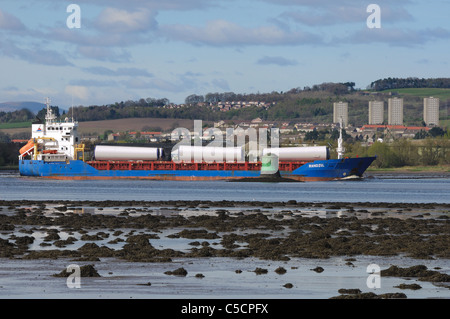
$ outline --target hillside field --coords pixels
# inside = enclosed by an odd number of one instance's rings
[[[372,100],[379,100],[384,101],[384,119],[387,123],[387,99],[393,96],[404,98],[404,125],[415,126],[421,126],[423,122],[423,98],[431,96],[440,98],[440,125],[445,128],[449,127],[450,117],[449,109],[450,103],[450,89],[444,88],[408,88],[380,91],[356,91],[340,95],[326,91],[302,91],[286,94],[275,93],[260,97],[270,99],[278,98],[276,104],[267,109],[252,107],[230,110],[226,112],[215,111],[209,107],[194,106],[174,110],[151,107],[136,106],[130,109],[133,113],[124,112],[124,116],[135,116],[121,119],[102,120],[111,112],[117,113],[125,108],[118,108],[114,106],[95,106],[83,107],[86,112],[84,119],[93,119],[97,117],[99,121],[82,121],[83,117],[79,118],[80,133],[85,136],[90,135],[100,135],[109,129],[115,132],[132,131],[170,131],[177,127],[193,128],[194,119],[207,119],[212,121],[203,120],[203,124],[212,125],[213,121],[225,120],[237,123],[250,120],[259,117],[265,121],[279,121],[295,123],[331,123],[333,118],[333,102],[344,101],[349,103],[349,123],[356,126],[361,126],[368,123],[368,103]],[[23,120],[16,122],[0,123],[0,131],[10,134],[29,132],[31,123]]]
[[[132,131],[160,131],[158,130],[167,131],[179,127],[181,127],[192,130],[194,125],[194,121],[186,119],[147,118],[127,118],[125,119],[79,122],[79,133],[83,136],[103,134],[106,130],[111,130],[115,132]],[[31,127],[31,123],[25,124],[16,126],[3,124],[3,126],[0,126],[0,131],[10,134],[26,132],[30,132]],[[213,124],[212,122],[202,121],[202,124]],[[18,123],[10,123],[13,124],[20,124]]]
[[[450,89],[440,88],[407,88],[403,89],[396,89],[384,91],[381,92],[396,92],[400,95],[405,95],[421,97],[421,98],[430,97],[430,96],[440,98],[440,100],[445,102],[446,100],[450,99]]]

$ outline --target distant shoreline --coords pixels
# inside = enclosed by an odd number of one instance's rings
[[[412,175],[416,174],[437,175],[446,175],[450,176],[450,166],[446,165],[447,166],[412,166],[393,168],[370,168],[366,170],[366,174],[377,175],[390,175],[399,174],[406,175],[404,174]]]
[[[0,172],[1,170],[6,171],[10,171],[8,170],[17,171],[19,169],[18,166],[0,166]]]

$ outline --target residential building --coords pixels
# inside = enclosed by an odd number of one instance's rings
[[[388,135],[392,136],[399,137],[413,138],[417,132],[422,131],[422,130],[426,132],[431,129],[428,127],[413,126],[393,125],[363,125],[360,130],[360,134],[366,137],[372,137],[376,133],[383,133],[384,135]]]
[[[340,102],[342,101],[333,103],[333,123],[340,123],[340,122],[342,118],[342,123],[344,127],[348,127],[348,103],[346,102]]]
[[[424,98],[424,106],[423,119],[427,126],[438,126],[439,124],[439,98],[430,97],[428,98]]]
[[[403,125],[403,100],[402,98],[398,98],[394,97],[396,98],[389,98],[388,101],[388,124],[391,125]]]
[[[384,102],[382,101],[369,101],[369,117],[368,121],[369,125],[380,124],[382,124],[384,120]]]

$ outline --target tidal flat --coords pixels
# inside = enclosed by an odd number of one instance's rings
[[[84,298],[88,297],[143,298],[318,298],[450,298],[450,204],[413,203],[347,203],[343,202],[317,203],[290,201],[284,202],[200,201],[34,201],[21,200],[17,201],[0,201],[0,298]],[[65,278],[57,276],[71,264],[91,267],[99,276],[83,276],[81,289],[68,289]],[[370,287],[368,265],[380,265],[381,275],[380,287]]]

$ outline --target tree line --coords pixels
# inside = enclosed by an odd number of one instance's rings
[[[374,142],[370,147],[363,146],[359,143],[354,143],[346,144],[346,156],[377,156],[377,159],[373,162],[372,167],[379,168],[395,168],[407,166],[417,166],[422,165],[426,166],[433,165],[450,165],[450,139],[441,137],[442,138],[427,138],[418,143],[414,142],[413,140],[401,139],[396,140],[391,143]]]
[[[285,92],[281,91],[282,92],[273,91],[269,93],[237,94],[233,92],[215,93],[208,93],[205,95],[192,94],[185,98],[185,104],[211,103],[214,104],[221,102],[227,102],[240,101],[244,102],[257,101],[263,101],[267,103],[279,102],[284,100],[287,96],[300,93],[305,91],[309,92],[313,91],[324,91],[332,94],[339,95],[347,94],[351,92],[355,91],[355,83],[353,82],[337,83],[328,82],[314,85],[312,87],[306,86],[302,88],[298,87]]]
[[[0,111],[0,123],[11,123],[28,122],[32,121],[37,118],[44,120],[46,113],[46,108],[44,108],[35,114],[29,110],[24,108],[19,110],[13,111],[8,112]],[[51,106],[54,115],[58,117],[61,115],[60,110],[58,106]],[[62,112],[65,114],[65,111]]]
[[[369,87],[375,91],[379,91],[392,89],[411,88],[450,88],[450,78],[427,78],[429,79],[422,78],[420,79],[415,77],[401,78],[390,78],[380,79],[375,81],[371,83]]]
[[[242,94],[231,92],[212,92],[205,95],[193,94],[185,97],[185,108],[169,108],[170,100],[166,98],[142,98],[136,101],[128,100],[106,105],[76,106],[69,109],[68,114],[74,114],[78,121],[90,121],[138,117],[177,118],[212,120],[223,120],[236,119],[241,116],[244,121],[258,117],[265,119],[284,119],[301,116],[298,112],[294,114],[292,107],[321,103],[320,99],[301,99],[299,106],[296,101],[292,104],[293,96],[303,92],[323,92],[340,95],[354,91],[355,82],[347,82],[345,83],[324,83],[302,88],[294,88],[285,92],[279,92]],[[255,107],[249,107],[250,110],[233,110],[216,114],[209,108],[198,107],[198,103],[216,104],[220,102],[232,102],[239,101],[245,102],[258,101],[269,103],[283,103],[277,112],[266,112]],[[0,112],[0,123],[14,123],[32,121],[37,117],[41,119],[45,118],[46,109],[44,108],[36,115],[26,109],[9,112]],[[330,112],[323,109],[313,111],[314,115],[323,115]],[[60,110],[58,106],[51,106],[55,116],[60,116]],[[290,110],[285,109],[287,104],[291,104]],[[63,116],[66,111],[62,111]]]
[[[0,111],[0,123],[10,123],[25,122],[30,121],[35,118],[35,114],[30,111],[27,109],[20,109],[22,110],[18,110],[9,112]]]
[[[24,145],[16,143],[11,143],[1,142],[0,140],[0,167],[5,166],[17,166],[18,164],[18,157],[20,148]]]
[[[204,95],[192,94],[186,97],[184,106],[175,105],[166,98],[142,98],[136,101],[130,100],[104,105],[76,106],[69,109],[68,114],[73,114],[78,121],[92,121],[139,117],[198,119],[211,121],[228,120],[250,120],[258,117],[264,120],[283,120],[300,119],[304,122],[331,122],[333,112],[332,103],[342,100],[350,102],[352,106],[349,110],[349,115],[355,125],[367,123],[367,99],[361,98],[355,94],[355,82],[335,83],[328,82],[311,86],[293,88],[285,92],[275,91],[268,93],[239,94],[234,92],[210,93]],[[375,90],[418,87],[450,87],[450,78],[430,79],[406,78],[388,78],[378,80],[371,83],[370,87]],[[232,102],[234,101],[248,102],[255,101],[275,104],[269,108],[259,108],[255,106],[249,106],[239,109],[232,109],[221,113],[218,108],[211,107],[209,103],[216,105],[220,102]],[[0,112],[0,123],[11,123],[32,121],[35,115],[27,109],[10,112]],[[410,116],[414,123],[419,122],[421,117],[416,115],[415,106],[406,105],[405,116]],[[45,107],[37,116],[41,119],[45,119]],[[57,106],[51,106],[58,117],[61,113]],[[406,122],[410,118],[405,118]],[[62,115],[66,114],[63,110]]]

